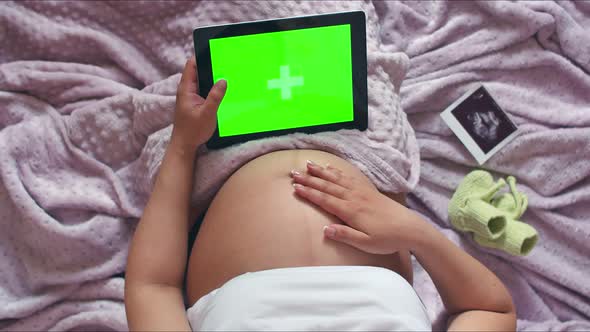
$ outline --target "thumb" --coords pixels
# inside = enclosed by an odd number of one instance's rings
[[[208,94],[206,99],[201,108],[201,112],[211,113],[215,114],[217,111],[221,102],[225,95],[227,88],[227,83],[224,79],[220,79],[212,88]]]
[[[324,226],[324,235],[329,238],[336,241],[341,242],[356,248],[363,251],[367,251],[367,244],[370,239],[368,235],[364,233],[345,225],[337,224],[332,224],[328,226]]]

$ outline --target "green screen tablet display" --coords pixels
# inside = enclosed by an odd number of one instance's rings
[[[338,25],[210,39],[211,68],[214,82],[222,78],[228,81],[228,89],[218,111],[218,125],[220,137],[352,121],[354,116],[351,50],[351,33],[349,24]]]

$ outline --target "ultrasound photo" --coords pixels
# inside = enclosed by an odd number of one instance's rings
[[[514,124],[502,110],[483,86],[473,93],[456,107],[451,113],[477,144],[484,153],[487,153],[511,134],[518,129]]]

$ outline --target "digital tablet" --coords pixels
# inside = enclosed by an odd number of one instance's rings
[[[366,39],[365,14],[360,11],[307,16],[195,28],[193,35],[201,96],[206,96],[215,82],[221,79],[227,80],[227,91],[218,111],[217,129],[206,145],[210,148],[220,148],[237,143],[260,138],[298,132],[311,133],[344,129],[366,130],[368,120]]]

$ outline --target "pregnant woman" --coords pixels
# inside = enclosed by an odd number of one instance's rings
[[[316,150],[292,150],[269,153],[245,164],[227,180],[210,205],[188,259],[188,234],[194,223],[189,216],[189,203],[197,148],[212,135],[216,124],[216,113],[227,88],[225,80],[217,82],[205,100],[199,96],[194,56],[186,64],[178,89],[173,132],[152,193],[132,240],[126,274],[125,303],[130,330],[383,330],[429,330],[431,326],[425,308],[412,287],[411,252],[434,280],[449,316],[448,330],[514,330],[516,326],[515,310],[510,295],[500,280],[483,265],[456,246],[428,223],[402,205],[403,199],[385,196],[353,165],[334,155]],[[185,297],[190,308],[186,310]]]

